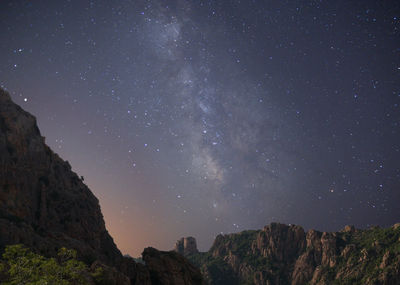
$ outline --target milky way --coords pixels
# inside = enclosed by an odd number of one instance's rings
[[[400,181],[400,5],[394,1],[251,1],[1,1],[0,83],[18,104],[35,115],[46,142],[72,166],[99,198],[108,229],[123,252],[138,255],[144,247],[151,245],[161,249],[171,249],[178,237],[195,235],[202,250],[207,250],[216,234],[259,228],[273,221],[296,224],[321,230],[338,230],[349,223],[363,228],[374,224],[384,226],[400,221]]]

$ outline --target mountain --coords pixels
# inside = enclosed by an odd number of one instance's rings
[[[383,284],[391,285],[400,284],[400,223],[385,229],[375,227],[365,230],[357,230],[351,226],[347,226],[341,232],[321,232],[313,230],[305,232],[301,226],[273,223],[260,230],[244,231],[236,234],[218,235],[209,251],[204,253],[195,253],[187,256],[194,264],[200,267],[204,277],[210,285],[234,284],[278,285],[289,284],[293,285],[358,284]]]
[[[144,265],[136,262],[131,258],[123,257],[106,229],[98,200],[77,174],[72,171],[69,163],[63,160],[45,144],[45,138],[41,136],[34,117],[12,101],[8,93],[0,89],[0,255],[7,245],[20,243],[46,256],[55,256],[59,248],[64,247],[77,250],[79,259],[89,264],[99,264],[110,269],[119,281],[113,284],[202,284],[201,273],[184,258],[173,252],[163,252],[150,248],[144,250],[143,255]]]
[[[191,237],[181,239],[176,243],[175,251],[159,251],[153,248],[144,249],[141,262],[137,262],[132,258],[122,256],[106,229],[98,200],[77,174],[72,171],[69,163],[63,160],[48,147],[37,126],[35,118],[12,101],[8,93],[0,89],[0,255],[7,245],[20,243],[45,256],[55,256],[59,248],[64,247],[77,250],[79,259],[94,267],[102,267],[112,279],[111,284],[138,284],[142,285],[161,284],[180,285],[205,284],[200,271],[194,265],[200,268],[209,285],[220,284],[233,285],[237,284],[274,285],[290,284],[294,285],[307,284],[319,285],[328,284],[400,284],[400,223],[385,229],[376,227],[365,230],[357,230],[349,225],[339,232],[320,232],[313,230],[306,232],[299,226],[274,223],[259,230],[217,236],[211,249],[204,253],[198,252],[195,239]]]

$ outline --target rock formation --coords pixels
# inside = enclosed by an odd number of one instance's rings
[[[143,259],[147,266],[150,273],[150,278],[154,284],[177,285],[183,285],[188,284],[199,285],[204,284],[200,270],[189,262],[181,255],[173,251],[167,252],[155,250],[154,248],[146,248],[143,253]]]
[[[132,284],[177,284],[172,280],[185,280],[178,284],[201,284],[189,280],[200,280],[200,274],[183,258],[176,258],[175,253],[162,253],[152,249],[150,254],[146,249],[144,257],[149,261],[149,266],[137,263],[133,259],[122,256],[106,229],[98,200],[84,183],[80,177],[72,171],[69,163],[63,160],[48,147],[37,126],[35,118],[12,101],[8,93],[0,89],[0,254],[6,245],[21,243],[46,256],[54,256],[60,247],[65,247],[77,250],[79,258],[90,265],[94,262],[108,268],[115,268],[108,272],[119,280],[116,284],[126,284],[127,279]],[[185,271],[174,270],[168,275],[163,274],[167,268],[180,268]],[[163,281],[158,280],[159,276]]]
[[[176,242],[174,250],[175,251],[185,256],[193,254],[198,253],[197,245],[196,240],[194,237],[184,237],[186,238],[182,238]]]
[[[15,243],[22,243],[28,246],[49,254],[54,253],[60,246],[64,246],[77,249],[83,259],[89,261],[98,259],[108,264],[113,264],[121,259],[121,254],[106,230],[99,204],[97,199],[77,175],[72,171],[69,163],[64,161],[47,146],[36,124],[36,119],[31,115],[12,102],[7,92],[0,91],[0,218],[0,246]]]
[[[208,252],[195,254],[188,257],[195,264],[200,267],[206,280],[211,284],[232,284],[281,285],[286,284],[299,285],[308,284],[312,285],[337,284],[400,284],[400,226],[396,225],[387,229],[373,228],[366,230],[357,230],[350,226],[346,226],[342,232],[320,232],[313,230],[306,232],[299,226],[274,223],[258,231],[245,231],[241,233],[217,236],[213,245]]]

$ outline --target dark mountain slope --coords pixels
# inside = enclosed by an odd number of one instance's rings
[[[10,96],[1,90],[0,99],[0,240],[1,245],[19,242],[50,254],[62,245],[77,249],[82,257],[89,261],[98,259],[110,265],[121,259],[121,254],[106,229],[97,198],[92,193],[76,174],[72,172],[69,163],[64,161],[46,145],[36,124],[36,119],[11,101]]]
[[[169,280],[175,280],[173,284],[201,284],[201,277],[200,272],[184,259],[178,259],[171,253],[152,250],[144,252],[144,259],[150,260],[148,256],[151,251],[151,262],[145,266],[136,263],[131,259],[122,256],[106,229],[98,200],[73,170],[68,162],[64,161],[47,146],[36,124],[36,118],[14,103],[7,92],[0,89],[0,254],[6,245],[21,243],[46,256],[54,256],[60,247],[65,247],[77,250],[80,259],[89,264],[96,261],[118,269],[130,278],[132,284],[161,284],[157,272],[164,270],[165,265],[188,269],[185,275],[180,271],[176,271],[174,276],[162,276],[164,284],[168,284]],[[155,261],[157,256],[162,256],[164,261],[158,265]]]

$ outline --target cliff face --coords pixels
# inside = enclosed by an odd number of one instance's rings
[[[136,263],[131,259],[122,256],[106,229],[98,200],[83,182],[76,173],[72,172],[69,163],[64,161],[47,146],[36,124],[36,119],[13,102],[8,94],[0,88],[0,254],[6,245],[21,243],[47,256],[54,256],[60,247],[65,247],[77,250],[80,259],[90,264],[95,261],[106,268],[114,268],[118,270],[113,273],[120,280],[126,280],[120,272],[129,277],[132,284],[159,284],[155,272],[163,271],[162,265],[154,267]],[[179,280],[190,280],[190,276],[184,275],[178,271],[174,271],[174,276],[163,277],[163,280]],[[181,267],[189,266],[184,258],[178,260],[171,256],[170,266]],[[164,253],[162,257],[167,258],[170,253]],[[156,257],[151,259],[151,264],[155,263]],[[126,284],[122,281],[115,284]],[[183,284],[198,284],[196,283],[179,283]],[[195,274],[194,279],[199,278]]]
[[[117,262],[122,256],[106,229],[97,198],[92,193],[76,174],[72,172],[69,163],[64,161],[47,147],[37,127],[35,118],[12,102],[6,93],[2,92],[0,96],[0,238],[0,245],[15,243],[21,243],[48,253],[52,253],[62,245],[77,249],[83,258],[89,261],[97,259],[109,264]]]
[[[254,284],[258,285],[287,284],[297,285],[306,284],[400,284],[400,223],[388,229],[373,228],[368,230],[356,230],[348,225],[342,232],[320,232],[313,230],[306,232],[299,226],[278,224],[274,223],[258,231],[247,231],[235,234],[217,236],[215,241],[209,252],[196,254],[189,257],[196,265],[200,266],[204,276],[210,284]]]

